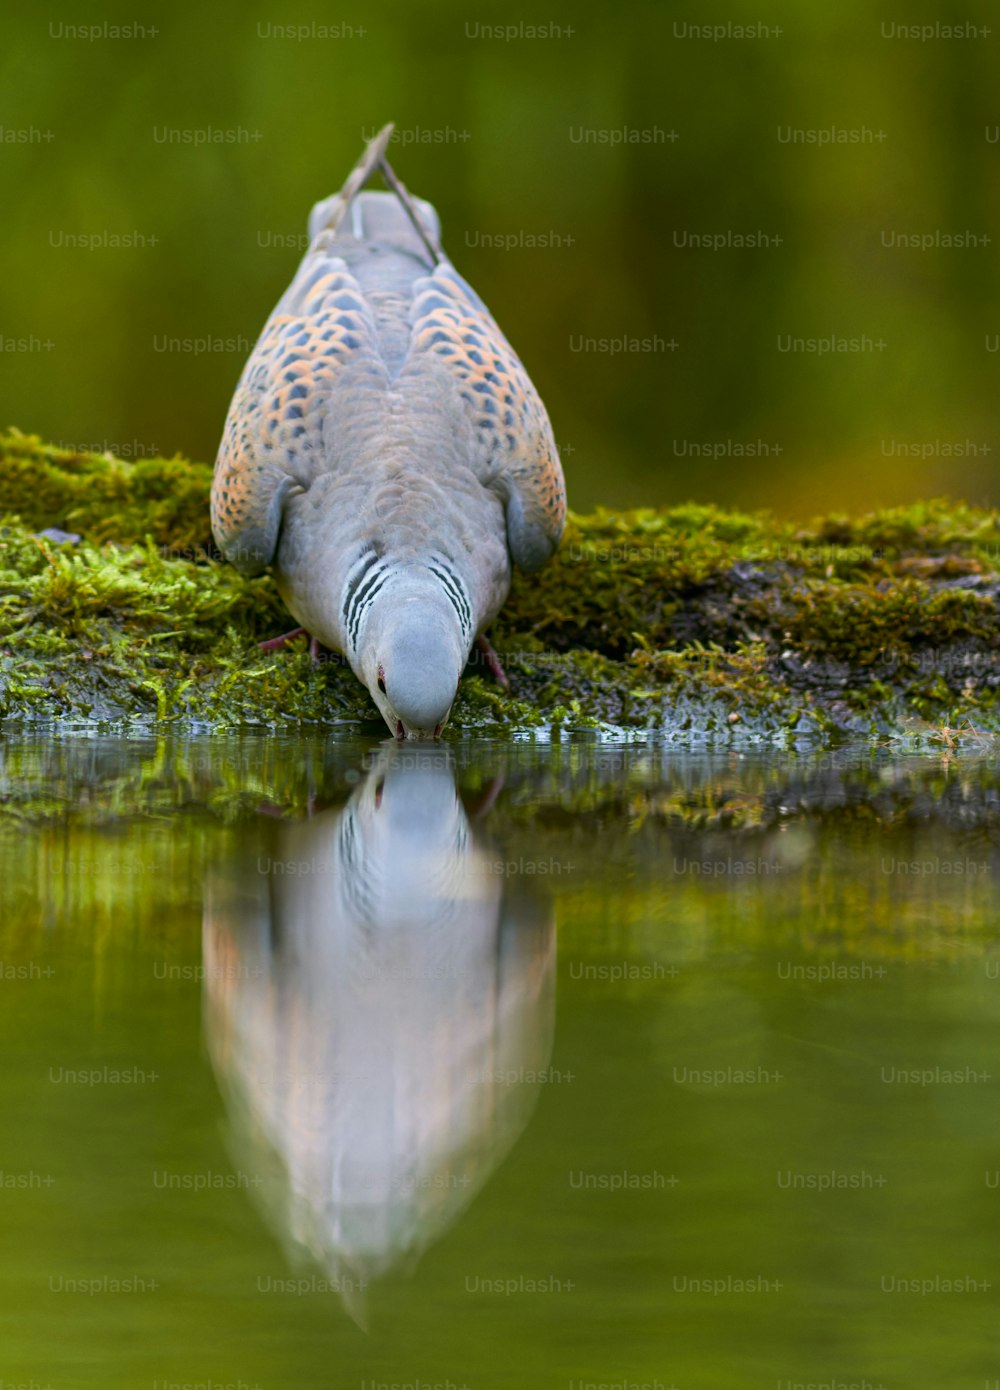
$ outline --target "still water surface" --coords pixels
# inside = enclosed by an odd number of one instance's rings
[[[638,745],[473,742],[403,750],[374,740],[55,738],[10,733],[0,744],[0,1110],[0,1376],[42,1387],[428,1387],[588,1386],[785,1390],[803,1384],[978,1388],[1000,1375],[1000,943],[997,932],[1000,774],[991,760],[847,750],[833,754],[689,753]]]

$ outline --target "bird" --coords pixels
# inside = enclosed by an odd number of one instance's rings
[[[212,531],[222,555],[248,577],[271,568],[285,607],[312,640],[345,657],[398,740],[440,738],[474,644],[504,684],[503,669],[485,634],[508,597],[513,566],[532,574],[557,550],[565,524],[566,489],[552,427],[542,399],[488,309],[441,249],[440,219],[432,204],[409,194],[387,159],[391,122],[371,140],[340,191],[316,204],[309,215],[309,248],[245,364],[228,413],[212,480]],[[364,188],[381,171],[386,191]]]

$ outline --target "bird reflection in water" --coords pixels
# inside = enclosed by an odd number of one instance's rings
[[[394,1269],[411,1270],[421,1252],[456,1220],[526,1126],[550,1054],[554,1015],[555,917],[547,904],[503,875],[503,862],[474,831],[458,791],[448,748],[410,745],[380,748],[346,805],[296,822],[260,820],[267,852],[254,845],[210,876],[205,891],[204,944],[206,1036],[230,1115],[235,1160],[242,1171],[265,1177],[257,1191],[294,1264],[312,1260],[340,1293],[351,1316],[364,1324],[368,1283]]]

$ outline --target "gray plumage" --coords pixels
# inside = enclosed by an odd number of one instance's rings
[[[213,484],[213,530],[221,550],[246,574],[258,573],[271,563],[283,598],[298,622],[327,647],[345,654],[397,736],[433,737],[445,723],[472,644],[497,616],[509,590],[512,562],[531,572],[557,548],[566,514],[563,479],[547,413],[517,357],[483,304],[439,250],[440,222],[431,204],[408,197],[384,159],[389,126],[370,146],[340,193],[316,205],[310,217],[311,245],[291,285],[269,320],[245,368],[229,413]],[[358,190],[377,167],[398,191],[380,194]]]

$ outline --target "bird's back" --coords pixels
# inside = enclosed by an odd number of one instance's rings
[[[397,197],[391,193],[365,191],[356,196],[334,232],[323,239],[321,251],[314,253],[323,262],[339,260],[346,264],[372,310],[378,332],[380,349],[391,380],[400,372],[410,347],[411,317],[415,283],[429,273],[427,250]],[[314,243],[335,215],[341,202],[340,194],[316,204],[309,218],[310,237]],[[433,244],[440,240],[440,221],[434,206],[423,200],[413,198],[412,203]]]
[[[264,330],[245,368],[230,410],[213,486],[213,529],[224,554],[249,574],[273,562],[279,587],[296,619],[330,646],[347,651],[342,628],[350,584],[372,551],[397,571],[445,561],[470,612],[469,639],[491,622],[508,592],[511,560],[529,570],[539,567],[559,542],[565,507],[562,476],[546,411],[512,348],[484,305],[441,252],[439,218],[431,203],[407,195],[383,163],[394,193],[360,191],[383,147],[375,141],[340,193],[318,203],[309,215],[310,248]]]
[[[372,545],[403,567],[436,555],[454,566],[476,612],[476,628],[500,606],[510,579],[501,500],[484,485],[483,443],[458,393],[454,373],[414,333],[419,295],[433,273],[423,241],[394,193],[365,192],[357,195],[338,221],[339,195],[315,205],[310,218],[311,248],[270,323],[301,325],[310,342],[297,344],[337,361],[328,392],[313,389],[316,410],[302,419],[281,392],[298,390],[298,377],[279,388],[276,428],[302,488],[287,496],[277,557],[279,586],[297,618],[330,645],[345,649],[345,633],[330,628],[325,595],[342,590],[360,554]],[[412,201],[428,239],[437,246],[440,220],[431,204],[417,199]],[[470,298],[473,294],[442,257],[442,263]]]

